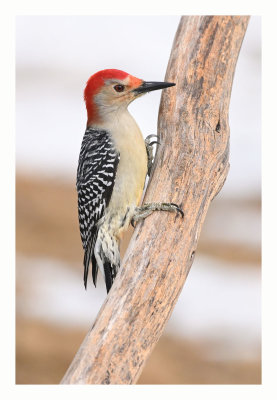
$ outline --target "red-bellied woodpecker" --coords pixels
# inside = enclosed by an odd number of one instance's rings
[[[143,191],[146,175],[151,166],[151,137],[156,135],[150,135],[145,142],[137,124],[126,108],[135,99],[150,91],[166,88],[175,85],[174,83],[160,82],[146,82],[122,71],[113,69],[108,69],[98,72],[89,78],[84,93],[88,118],[86,131],[82,142],[77,173],[77,182],[79,221],[81,237],[84,250],[84,283],[86,288],[90,261],[92,265],[92,275],[95,286],[99,267],[103,274],[108,292],[112,285],[120,266],[119,242],[123,232],[127,229],[129,223],[146,217],[155,210],[176,211],[182,212],[177,205],[170,203],[150,203],[138,208]]]

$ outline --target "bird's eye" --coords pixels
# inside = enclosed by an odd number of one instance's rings
[[[124,90],[124,85],[121,85],[119,84],[114,86],[114,90],[117,92],[123,92]]]

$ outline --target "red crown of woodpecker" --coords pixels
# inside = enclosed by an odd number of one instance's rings
[[[113,79],[125,80],[128,76],[129,80],[128,83],[133,89],[141,85],[143,81],[123,71],[115,69],[106,69],[98,72],[91,76],[87,82],[86,87],[84,91],[84,98],[86,105],[88,116],[88,122],[97,122],[99,116],[97,110],[97,106],[93,100],[95,95],[100,92],[101,89],[104,85],[106,80]]]

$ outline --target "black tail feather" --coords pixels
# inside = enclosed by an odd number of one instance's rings
[[[97,263],[96,258],[94,252],[95,244],[97,237],[97,232],[93,232],[92,238],[89,242],[84,255],[84,285],[87,289],[87,284],[90,261],[92,264],[92,276],[93,282],[96,288],[99,267]],[[120,266],[120,260],[118,265],[113,264],[109,259],[104,253],[102,247],[99,254],[99,255],[103,263],[105,280],[107,293],[109,292],[116,276],[118,270]]]
[[[84,260],[84,284],[85,288],[87,288],[87,284],[88,276],[90,261],[92,262],[92,274],[94,285],[96,286],[98,268],[96,260],[94,254],[94,250],[95,244],[97,237],[97,230],[95,226],[92,230],[91,234],[91,238],[85,251]]]
[[[87,283],[89,267],[92,251],[92,241],[90,241],[86,250],[85,251],[83,264],[84,264],[84,282],[85,290],[87,287]]]
[[[109,289],[110,290],[113,283],[112,271],[111,264],[110,262],[106,260],[104,263],[104,267],[105,279],[107,293],[109,293]]]
[[[94,253],[93,253],[91,258],[92,264],[92,277],[95,288],[96,287],[98,271],[98,265],[96,261],[96,259]]]
[[[104,268],[105,280],[107,292],[108,293],[112,286],[117,274],[118,268],[119,270],[120,265],[115,265],[110,262],[106,257],[104,263]]]

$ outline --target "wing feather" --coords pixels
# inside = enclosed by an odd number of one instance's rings
[[[88,128],[85,133],[81,147],[77,175],[78,208],[80,232],[83,246],[85,252],[84,257],[84,283],[86,288],[90,261],[92,261],[92,271],[93,281],[96,286],[98,267],[94,255],[94,248],[98,232],[97,222],[102,218],[109,203],[111,197],[116,175],[118,165],[120,158],[119,152],[115,149],[114,144],[110,135],[107,131]]]

